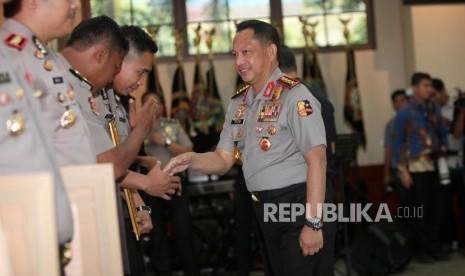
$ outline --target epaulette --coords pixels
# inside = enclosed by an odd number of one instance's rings
[[[237,97],[247,91],[248,91],[248,90],[250,86],[251,85],[245,85],[245,86],[240,88],[240,89],[236,91],[234,97],[233,95],[231,99],[233,99]]]
[[[285,87],[289,89],[291,89],[301,83],[301,81],[297,79],[289,77],[290,76],[284,75],[277,80],[275,81],[281,84]]]
[[[28,39],[27,38],[17,34],[13,33],[11,33],[4,39],[4,43],[8,46],[13,48],[19,51],[23,50],[24,48],[27,44]]]
[[[74,69],[70,68],[69,70],[72,74],[73,75],[81,81],[81,85],[84,84],[84,87],[90,91],[94,90],[93,89],[93,86],[88,79],[87,79],[78,71]]]

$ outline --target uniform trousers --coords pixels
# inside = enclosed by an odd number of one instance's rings
[[[132,224],[129,216],[129,212],[125,201],[123,201],[124,224],[125,230],[126,245],[129,265],[130,270],[130,274],[125,273],[126,276],[140,276],[145,275],[146,271],[146,267],[144,262],[143,253],[140,241],[137,241],[135,236],[133,230]]]
[[[291,276],[332,275],[333,273],[335,235],[336,231],[336,222],[330,222],[324,223],[323,230],[323,235],[324,243],[323,247],[319,252],[312,256],[303,256],[299,241],[300,234],[305,223],[305,214],[296,217],[295,221],[285,222],[265,222],[264,215],[264,203],[269,203],[278,205],[281,203],[293,203],[306,204],[306,184],[302,183],[289,186],[285,188],[258,192],[254,193],[259,201],[254,203],[254,208],[258,223],[260,235],[259,242],[260,248],[265,264],[265,272],[267,276],[279,276],[286,275]]]
[[[174,261],[171,257],[176,256],[184,271],[184,275],[189,276],[198,274],[195,252],[194,237],[192,226],[192,221],[189,209],[190,199],[186,188],[180,196],[173,195],[172,200],[168,201],[157,197],[150,196],[144,193],[141,193],[147,205],[151,205],[152,211],[151,218],[152,216],[153,229],[150,234],[150,243],[147,254],[150,256],[152,268],[156,275],[170,275]],[[174,243],[174,248],[170,243],[170,238],[167,232],[167,226],[171,226]],[[186,178],[183,174],[182,181],[183,188],[188,184]],[[173,250],[176,254],[171,254]]]
[[[420,252],[423,253],[437,253],[441,245],[441,233],[445,224],[447,208],[447,205],[450,201],[449,187],[439,184],[438,172],[433,172],[411,173],[413,184],[410,190],[412,207],[417,208],[423,206],[423,217],[412,218],[414,222],[414,236],[416,237]]]

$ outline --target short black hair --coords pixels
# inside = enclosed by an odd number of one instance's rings
[[[128,52],[129,45],[118,24],[108,16],[103,15],[84,20],[75,27],[66,45],[75,47],[79,49],[86,49],[96,44],[103,43],[109,46],[114,50],[118,50],[124,53]]]
[[[134,51],[137,55],[139,55],[145,52],[150,52],[154,54],[158,51],[158,47],[154,40],[150,36],[148,33],[141,28],[137,26],[129,25],[125,25],[120,28],[122,32],[129,43],[129,50],[130,52]]]
[[[280,70],[285,73],[295,71],[297,71],[297,67],[295,55],[292,49],[285,45],[280,45],[280,52],[278,56],[278,61]]]
[[[394,91],[391,95],[391,100],[393,103],[396,97],[397,99],[397,97],[402,95],[406,98],[408,98],[406,94],[406,93],[405,89],[398,89]]]
[[[14,16],[20,11],[21,7],[21,1],[19,0],[13,0],[11,1],[2,5],[4,5],[3,7],[4,15],[6,18],[10,18]]]
[[[411,85],[414,86],[418,85],[423,79],[433,80],[429,74],[422,72],[416,72],[412,75],[411,80]]]
[[[263,44],[275,44],[277,48],[277,55],[279,58],[280,52],[280,38],[277,29],[270,24],[263,21],[252,19],[254,20],[247,20],[240,22],[237,26],[236,33],[251,28],[254,32],[254,38]]]
[[[434,89],[438,92],[443,92],[445,85],[444,87],[444,83],[441,79],[437,78],[433,78],[435,79],[432,79],[432,85]]]

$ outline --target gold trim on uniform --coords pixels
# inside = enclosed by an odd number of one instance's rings
[[[68,96],[71,101],[74,101],[75,95],[74,91],[72,90],[68,90],[67,93]]]
[[[298,79],[295,79],[285,75],[283,75],[275,82],[277,82],[285,86],[286,88],[291,89],[301,83],[300,82]]]
[[[19,136],[17,135],[21,134],[24,129],[24,120],[22,115],[16,111],[15,111],[10,119],[7,120],[6,123],[7,128],[10,134],[10,135],[15,136]]]
[[[277,128],[273,125],[269,125],[267,129],[267,133],[270,135],[275,135],[277,132]]]
[[[22,100],[24,96],[24,89],[20,87],[17,88],[15,93],[17,98],[20,100]]]
[[[66,129],[74,125],[76,119],[75,115],[73,111],[69,109],[67,109],[63,114],[61,117],[61,126]]]
[[[33,43],[34,43],[38,50],[41,54],[41,56],[45,57],[48,53],[48,51],[42,42],[34,35],[33,34],[32,40],[33,38]],[[41,59],[43,59],[39,57],[37,55],[36,57]],[[36,55],[35,51],[34,54],[35,55]]]
[[[63,103],[66,99],[64,95],[65,94],[63,94],[60,92],[58,92],[57,97],[57,101],[61,103]]]
[[[234,163],[238,165],[242,165],[242,154],[240,150],[238,149],[237,144],[238,146],[238,141],[234,141],[234,146],[232,151]]]
[[[44,63],[44,69],[48,71],[52,71],[53,69],[53,64],[51,60],[45,60]]]
[[[243,117],[245,113],[247,105],[246,104],[242,104],[238,106],[235,114],[235,118],[238,118],[239,119]]]
[[[35,50],[34,53],[34,55],[36,58],[41,60],[45,58],[45,57],[44,53],[39,50]]]
[[[276,101],[279,100],[280,97],[283,90],[283,86],[281,85],[279,85],[276,89],[274,93],[273,92],[272,101]]]
[[[245,86],[236,91],[234,97],[233,95],[231,99],[233,99],[237,97],[248,90],[250,86],[251,85],[245,85]]]
[[[243,133],[244,133],[242,129],[239,129],[237,136],[238,139],[241,139],[243,137]]]
[[[42,90],[38,89],[39,90],[35,90],[34,93],[34,97],[36,98],[40,98],[44,95],[43,94]]]

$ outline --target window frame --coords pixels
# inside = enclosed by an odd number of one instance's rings
[[[368,42],[363,45],[352,45],[352,48],[358,50],[375,50],[376,48],[374,15],[373,0],[365,0],[367,21],[367,28]],[[184,29],[187,25],[187,19],[186,0],[172,0],[173,6],[174,27],[177,29]],[[274,26],[283,29],[283,23],[282,4],[281,0],[269,0],[270,4],[270,21]],[[182,55],[183,61],[193,61],[196,56],[188,53],[187,32],[183,31],[183,46]],[[340,52],[345,50],[347,46],[341,45],[339,46],[329,46],[319,47],[318,51],[323,53],[330,52]],[[91,14],[90,5],[90,0],[82,0],[82,15],[83,19],[90,18]],[[176,60],[176,56],[165,56],[157,58],[160,63],[166,62],[173,62]],[[231,58],[231,53],[214,53],[215,57],[221,59]],[[303,53],[303,47],[301,48],[292,48],[298,54]],[[203,57],[209,54],[201,54]],[[281,36],[281,40],[285,38]]]

